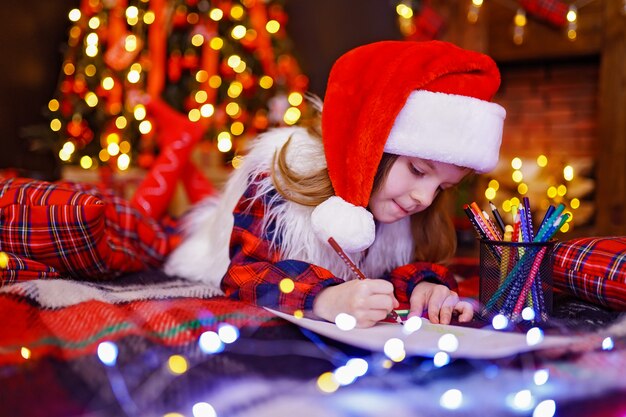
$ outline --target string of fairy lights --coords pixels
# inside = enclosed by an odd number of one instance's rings
[[[425,318],[413,317],[404,322],[401,336],[391,338],[385,342],[382,352],[373,352],[369,355],[352,356],[311,335],[309,340],[314,343],[278,340],[249,344],[236,326],[222,321],[200,334],[194,346],[184,349],[184,353],[172,353],[163,363],[149,365],[154,369],[138,389],[131,391],[118,364],[121,353],[115,341],[105,340],[98,344],[95,354],[107,371],[115,397],[122,408],[135,416],[141,401],[151,403],[177,378],[184,378],[189,371],[203,362],[230,352],[258,357],[263,355],[276,356],[292,354],[294,348],[303,356],[328,359],[335,369],[323,372],[311,380],[289,381],[289,388],[295,393],[299,389],[309,392],[309,387],[313,386],[323,396],[339,394],[363,378],[380,378],[402,364],[414,364],[405,349],[406,339],[422,331]],[[492,407],[501,412],[540,417],[552,417],[558,414],[558,398],[572,389],[572,381],[552,373],[550,366],[531,360],[526,369],[521,370],[507,395],[500,395],[495,403],[483,404],[485,392],[481,389],[471,389],[475,384],[456,381],[438,390],[438,397],[428,397],[428,403],[420,404],[420,409],[433,408],[443,411],[470,412],[485,411]],[[422,361],[406,379],[391,378],[385,383],[390,388],[405,388],[422,375],[429,381],[428,375],[455,362],[455,355],[462,343],[452,330],[447,332],[442,329],[437,344],[437,352]],[[206,394],[184,407],[173,404],[169,410],[159,410],[162,417],[213,417],[230,414],[230,405]],[[609,334],[588,337],[588,349],[609,352],[615,348],[615,338]],[[511,331],[512,325],[505,316],[497,314],[485,328],[500,332]],[[493,379],[495,373],[504,373],[497,364],[473,362],[473,367],[488,379]],[[525,332],[526,344],[531,347],[544,341],[544,331],[539,327],[532,327]],[[343,331],[354,330],[356,320],[347,314],[339,314],[334,324]],[[22,347],[20,352],[24,360],[33,360],[30,349]],[[522,357],[521,364],[525,368],[526,364]],[[122,358],[128,364],[129,358]],[[277,381],[272,383],[278,389]]]

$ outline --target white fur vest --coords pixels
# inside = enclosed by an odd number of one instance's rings
[[[220,283],[229,266],[229,243],[234,221],[233,210],[248,186],[249,179],[270,171],[275,152],[291,137],[287,159],[289,166],[297,172],[310,172],[319,170],[326,167],[321,141],[310,136],[306,129],[297,127],[273,129],[255,139],[240,168],[233,173],[220,196],[207,199],[192,209],[185,219],[183,242],[171,253],[164,267],[166,273],[206,283],[218,294],[222,294]],[[314,208],[277,198],[266,208],[266,224],[273,219],[276,223],[276,235],[280,236],[275,247],[282,259],[295,259],[320,266],[329,270],[336,276],[346,280],[354,279],[352,273],[327,243],[318,240],[311,226],[311,213]],[[351,258],[366,275],[373,278],[379,277],[388,271],[410,262],[414,250],[409,218],[390,224],[377,224],[375,242],[366,252],[349,254]],[[267,175],[258,185],[255,199],[274,189],[271,176]]]

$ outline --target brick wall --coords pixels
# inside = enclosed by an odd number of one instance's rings
[[[575,158],[595,157],[594,145],[598,132],[598,108],[597,104],[598,90],[599,62],[595,60],[561,63],[537,63],[502,66],[502,86],[495,100],[507,109],[502,151],[503,156],[533,157],[541,153],[554,157],[565,156]]]

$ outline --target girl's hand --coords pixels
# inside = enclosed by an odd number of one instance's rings
[[[423,281],[418,284],[414,289],[411,295],[410,302],[410,312],[408,317],[415,316],[420,317],[425,309],[428,311],[428,318],[432,323],[449,324],[452,318],[453,313],[457,313],[459,322],[467,322],[471,320],[473,316],[473,306],[468,302],[464,301],[460,301],[457,293],[450,290],[444,285]]]
[[[365,280],[352,280],[325,289],[316,296],[312,312],[319,317],[333,323],[337,315],[341,313],[347,313],[356,319],[356,326],[361,328],[369,327],[386,318],[392,309],[398,307],[399,303],[393,295],[393,287],[390,282],[379,279],[369,279]]]

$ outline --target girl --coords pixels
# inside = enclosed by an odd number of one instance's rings
[[[453,291],[457,285],[449,272],[439,264],[455,253],[455,234],[442,203],[445,191],[458,183],[469,171],[490,171],[497,162],[505,110],[491,101],[500,83],[498,68],[489,57],[441,41],[423,42],[384,41],[355,48],[339,58],[331,70],[321,116],[321,127],[297,127],[274,129],[255,140],[241,167],[231,177],[220,198],[201,205],[191,212],[186,236],[165,264],[166,273],[203,281],[213,286],[216,293],[291,313],[299,311],[308,316],[333,321],[340,312],[354,316],[359,327],[373,326],[401,304],[410,305],[410,315],[421,315],[425,310],[431,322],[448,324],[455,312],[461,321],[470,321],[473,308]],[[332,236],[370,280],[357,280],[327,242]]]

